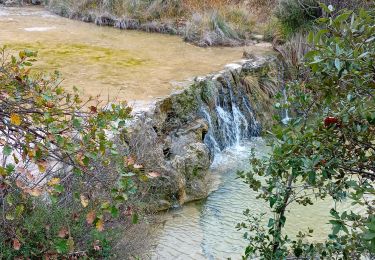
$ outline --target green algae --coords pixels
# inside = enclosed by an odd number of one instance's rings
[[[145,65],[146,60],[132,56],[132,54],[125,50],[109,48],[101,46],[78,43],[66,43],[50,44],[37,41],[39,42],[27,43],[8,43],[7,45],[10,49],[19,51],[26,49],[38,52],[38,55],[41,63],[37,64],[38,68],[49,69],[62,67],[73,62],[78,62],[84,66],[97,65],[101,65],[104,67],[110,65],[119,68],[123,67],[124,68]]]

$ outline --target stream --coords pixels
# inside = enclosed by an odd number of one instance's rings
[[[148,102],[167,95],[173,91],[182,87],[181,82],[198,75],[203,75],[222,69],[224,65],[241,58],[243,51],[260,53],[270,51],[269,47],[261,45],[243,48],[200,48],[184,42],[180,37],[132,31],[124,31],[66,19],[52,14],[39,7],[13,8],[0,8],[0,44],[7,44],[10,49],[21,50],[25,48],[38,51],[41,59],[35,64],[37,70],[60,70],[65,78],[63,85],[71,88],[75,85],[79,86],[82,93],[87,96],[100,94],[110,100],[116,98],[133,102]],[[209,107],[202,107],[201,113],[208,123],[209,130],[204,141],[215,154],[215,160],[210,169],[212,192],[205,200],[194,202],[161,214],[164,224],[157,230],[156,239],[149,258],[154,259],[240,259],[246,245],[243,235],[245,230],[237,231],[235,227],[237,223],[244,221],[243,211],[248,208],[253,213],[267,212],[268,206],[262,201],[256,198],[256,194],[242,180],[237,178],[237,171],[250,169],[249,160],[251,148],[255,148],[257,156],[262,157],[267,156],[269,149],[261,138],[246,138],[258,134],[259,124],[255,119],[249,101],[240,93],[235,94],[228,80],[228,98],[218,91],[214,111],[208,112]],[[311,240],[318,241],[325,239],[330,229],[328,222],[329,209],[333,207],[332,201],[325,200],[308,207],[293,206],[287,216],[286,232],[294,237],[298,231],[307,231],[307,228],[321,227],[314,230]],[[217,120],[215,125],[211,119],[212,113]],[[267,216],[264,221],[269,221]]]
[[[167,95],[183,86],[183,82],[196,76],[203,75],[219,70],[232,61],[241,59],[244,50],[260,53],[271,50],[269,46],[257,46],[230,48],[203,48],[192,45],[183,41],[182,37],[152,33],[124,30],[108,27],[102,27],[61,17],[53,14],[40,7],[18,7],[10,8],[0,7],[0,46],[6,44],[9,50],[19,51],[25,49],[38,51],[38,60],[35,64],[36,69],[51,72],[55,70],[62,72],[63,86],[70,89],[74,86],[78,87],[82,95],[89,96],[101,95],[105,99],[126,100],[130,102],[148,102]]]
[[[256,194],[242,180],[237,178],[237,171],[249,169],[250,165],[249,160],[251,148],[255,148],[256,155],[260,157],[268,156],[269,149],[261,138],[254,138],[244,141],[239,145],[228,148],[216,157],[211,169],[211,173],[214,178],[212,182],[213,191],[205,200],[188,204],[178,209],[171,210],[164,214],[165,222],[164,226],[159,230],[153,251],[151,255],[151,259],[226,259],[240,259],[246,246],[246,241],[243,237],[244,230],[238,231],[235,227],[237,223],[245,221],[243,211],[248,208],[253,214],[267,212],[267,205],[262,201],[256,198]],[[307,231],[307,227],[313,228],[317,226],[321,229],[315,229],[310,240],[315,241],[321,241],[325,239],[330,230],[329,220],[329,210],[334,206],[332,201],[325,200],[308,207],[293,206],[287,215],[287,221],[286,232],[294,237],[300,231]],[[268,215],[264,220],[265,226],[268,219]]]

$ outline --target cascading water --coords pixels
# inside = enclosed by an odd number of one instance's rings
[[[242,140],[259,135],[260,131],[260,125],[255,117],[248,98],[242,89],[241,85],[232,83],[230,76],[225,76],[216,82],[219,86],[215,85],[216,87],[211,98],[214,99],[214,106],[205,104],[201,106],[201,113],[207,122],[209,127],[208,131],[205,136],[204,141],[212,153],[216,154],[228,147],[239,145]]]
[[[286,125],[290,120],[291,118],[289,116],[289,111],[287,107],[284,110],[283,118],[282,119],[282,123]],[[287,105],[288,101],[286,89],[286,87],[284,87],[282,91],[284,99],[284,104]]]

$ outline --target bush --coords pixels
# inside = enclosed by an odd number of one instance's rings
[[[59,73],[48,75],[32,73],[30,68],[36,59],[36,53],[22,50],[17,57],[10,55],[2,48],[0,59],[0,154],[0,215],[3,216],[0,225],[2,258],[12,258],[16,255],[25,257],[40,258],[49,254],[67,257],[79,250],[88,255],[89,241],[94,238],[88,234],[103,231],[110,217],[118,217],[122,211],[128,207],[128,198],[136,191],[139,169],[135,169],[134,160],[127,159],[120,149],[124,142],[120,137],[116,144],[108,133],[120,136],[120,131],[124,130],[125,121],[130,118],[130,109],[124,103],[114,104],[103,104],[97,99],[90,98],[84,102],[75,91],[71,93],[65,91],[60,85]],[[128,214],[132,215],[135,221],[138,217],[134,209]],[[101,243],[97,248],[105,247]]]
[[[362,10],[357,13],[350,11],[341,11],[333,15],[327,6],[322,6],[330,17],[319,19],[322,29],[308,34],[307,41],[312,49],[304,56],[299,72],[304,73],[309,69],[308,77],[296,77],[287,83],[287,100],[280,94],[281,101],[274,106],[280,109],[288,109],[294,112],[292,119],[283,125],[276,123],[268,140],[273,148],[269,158],[263,159],[252,158],[252,171],[240,174],[253,190],[259,192],[258,198],[264,199],[273,215],[264,227],[258,216],[254,216],[250,210],[245,211],[248,222],[237,225],[250,231],[246,234],[249,244],[245,252],[245,260],[258,256],[262,259],[373,259],[375,255],[375,192],[374,186],[375,176],[375,143],[375,72],[374,68],[375,50],[375,10]],[[323,243],[316,243],[309,241],[314,223],[306,223],[306,232],[300,231],[296,237],[291,237],[285,234],[284,228],[288,220],[287,212],[293,203],[308,207],[316,201],[331,198],[335,206],[329,210],[331,232]],[[336,204],[344,201],[355,207],[347,207],[340,212]],[[281,118],[276,117],[279,123]]]
[[[302,33],[306,32],[310,30],[313,24],[314,20],[320,17],[329,15],[334,16],[342,9],[358,10],[361,8],[368,8],[374,5],[373,1],[357,0],[320,0],[322,1],[314,0],[280,0],[274,12],[280,23],[282,28],[283,34],[286,38],[290,38],[292,36],[296,33]],[[320,3],[333,6],[335,10],[329,12],[329,13],[322,9]]]
[[[93,258],[110,256],[111,252],[111,247],[110,245],[113,241],[114,236],[108,231],[99,232],[91,227],[87,224],[84,212],[77,211],[70,207],[69,208],[59,207],[55,205],[46,205],[42,200],[30,201],[18,205],[22,205],[29,210],[21,215],[17,216],[17,238],[10,239],[5,229],[0,230],[0,259],[14,259],[18,257],[32,258],[44,256],[45,257],[55,258],[62,255],[81,258],[86,257],[93,257]]]
[[[320,16],[320,10],[319,6],[315,0],[280,0],[278,5],[275,10],[275,15],[278,19],[281,24],[282,29],[283,33],[286,37],[290,37],[295,33],[305,30],[306,31],[312,24],[314,20]]]

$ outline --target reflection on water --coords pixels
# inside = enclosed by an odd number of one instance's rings
[[[0,7],[0,44],[8,44],[10,48],[21,50],[25,48],[38,50],[40,59],[36,66],[41,69],[52,70],[58,69],[62,72],[65,79],[63,85],[71,87],[75,85],[83,88],[83,93],[87,95],[95,95],[100,94],[111,99],[115,97],[128,100],[149,100],[169,94],[175,86],[172,86],[171,81],[181,82],[189,78],[219,70],[226,64],[241,58],[244,48],[200,48],[184,42],[181,37],[133,31],[123,31],[112,28],[93,25],[56,16],[38,7],[16,8],[8,8]],[[245,47],[256,52],[269,51],[268,47]]]
[[[247,242],[242,237],[244,231],[236,231],[235,224],[244,221],[243,211],[248,208],[254,213],[266,212],[268,207],[260,200],[256,200],[256,193],[250,190],[236,175],[237,170],[244,170],[249,168],[249,158],[252,146],[254,147],[257,155],[261,157],[266,156],[269,150],[265,145],[263,139],[255,138],[242,144],[242,146],[229,149],[216,159],[211,169],[212,175],[218,178],[218,185],[206,200],[201,202],[191,203],[179,209],[165,213],[166,221],[164,227],[159,232],[152,259],[225,259],[230,257],[234,259],[240,259]],[[287,216],[287,224],[286,229],[287,233],[295,236],[298,230],[307,231],[307,227],[321,227],[314,231],[312,239],[316,241],[325,239],[331,227],[327,224],[329,209],[333,206],[331,201],[321,201],[315,205],[307,207],[299,206],[294,206]]]

